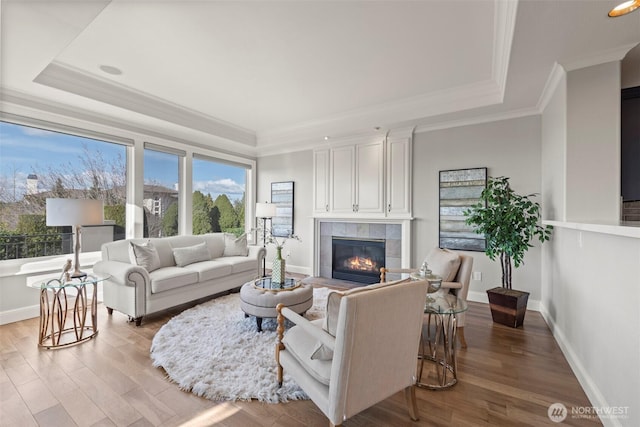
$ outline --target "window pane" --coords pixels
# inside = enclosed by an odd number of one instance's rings
[[[25,258],[72,253],[72,227],[47,227],[45,219],[46,198],[103,199],[105,207],[104,211],[105,225],[83,227],[81,252],[99,251],[102,243],[125,238],[126,173],[126,148],[122,145],[15,124],[0,122],[0,260]]]
[[[193,158],[193,234],[201,234],[220,231],[233,233],[239,236],[244,233],[245,215],[246,168],[218,162]]]
[[[155,237],[172,236],[178,234],[178,221],[179,209],[178,200],[179,194],[178,190],[179,176],[179,156],[149,149],[144,149],[144,188],[143,203],[145,216],[144,221],[144,237]]]

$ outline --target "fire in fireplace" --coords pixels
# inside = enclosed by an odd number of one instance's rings
[[[384,266],[385,258],[385,241],[377,239],[363,239],[338,237],[332,236],[332,276],[333,278],[346,280],[369,284],[379,282],[380,268]]]

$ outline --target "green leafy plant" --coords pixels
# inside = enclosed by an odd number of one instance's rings
[[[538,194],[520,195],[515,193],[510,186],[508,177],[490,177],[481,195],[479,203],[464,211],[466,218],[465,222],[473,227],[477,233],[485,235],[486,243],[485,253],[492,260],[500,258],[502,273],[502,288],[512,289],[512,262],[516,269],[523,263],[524,255],[531,246],[530,241],[536,236],[541,243],[550,239],[552,227],[540,225],[540,204],[530,199]]]

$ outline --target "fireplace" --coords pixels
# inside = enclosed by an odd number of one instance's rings
[[[365,239],[332,236],[332,278],[352,281],[361,283],[370,284],[379,282],[380,268],[385,266],[385,240],[381,239]]]

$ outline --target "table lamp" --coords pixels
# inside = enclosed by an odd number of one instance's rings
[[[80,251],[80,234],[82,225],[103,225],[103,200],[87,199],[46,198],[46,226],[71,226],[75,227],[75,235],[74,260],[75,258],[74,270],[70,277],[74,278],[87,276],[80,269],[79,255]]]
[[[272,218],[276,216],[276,205],[272,203],[264,202],[266,203],[256,203],[256,217],[263,219],[263,247],[266,248],[266,220]],[[267,276],[266,275],[266,256],[263,260],[263,277]]]

